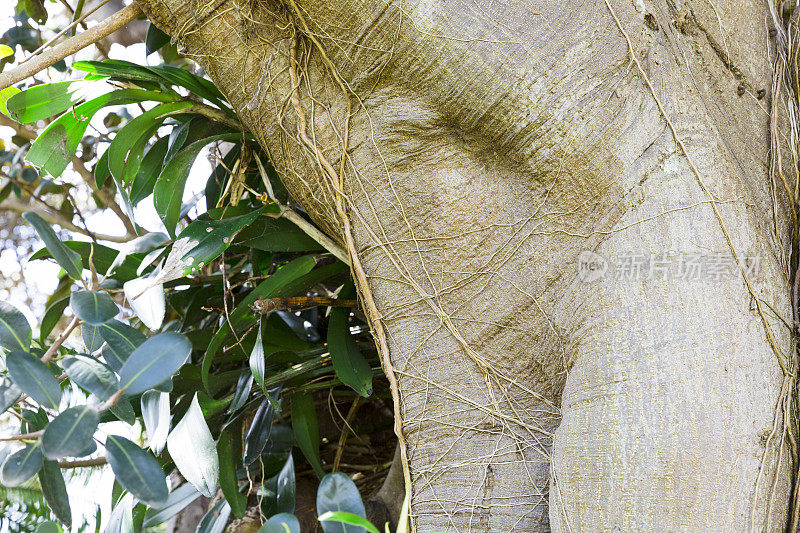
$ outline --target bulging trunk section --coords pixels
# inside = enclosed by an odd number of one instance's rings
[[[361,294],[369,301],[387,372],[397,382],[399,425],[410,472],[412,523],[417,531],[498,531],[713,530],[780,529],[785,526],[793,451],[786,434],[792,365],[784,200],[768,181],[768,117],[756,98],[740,99],[735,87],[768,88],[770,77],[762,6],[756,2],[723,2],[678,12],[671,3],[598,2],[575,9],[560,2],[468,4],[453,1],[388,3],[364,0],[326,1],[147,0],[143,6],[153,21],[180,42],[205,68],[270,155],[290,191],[318,223],[347,246],[364,273]]]

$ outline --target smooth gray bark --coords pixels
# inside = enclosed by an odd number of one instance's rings
[[[755,96],[772,85],[765,7],[756,0],[701,2],[598,0],[589,2],[325,1],[147,0],[143,5],[151,19],[195,55],[267,150],[293,195],[331,235],[346,241],[327,162],[343,180],[348,220],[388,339],[389,359],[399,383],[402,434],[407,444],[412,487],[412,521],[418,531],[627,531],[782,530],[786,524],[791,462],[782,409],[791,384],[780,367],[794,360],[789,334],[788,225],[782,189],[769,179],[769,105]],[[592,282],[579,270],[589,251],[616,266]],[[752,269],[716,276],[708,269],[729,263],[735,254]],[[678,267],[694,259],[706,267],[698,276],[681,276]],[[625,265],[648,261],[640,273]],[[632,61],[626,35],[641,69]]]

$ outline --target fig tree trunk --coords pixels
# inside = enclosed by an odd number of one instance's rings
[[[411,486],[411,519],[416,531],[701,531],[783,530],[787,526],[795,454],[791,405],[795,356],[791,338],[790,258],[795,170],[788,151],[779,162],[770,143],[787,110],[774,92],[789,74],[772,71],[778,45],[787,39],[781,21],[758,0],[676,1],[593,0],[588,2],[413,0],[146,0],[141,3],[151,20],[178,41],[207,71],[266,150],[289,190],[316,222],[348,249],[355,277],[395,394],[397,421]]]

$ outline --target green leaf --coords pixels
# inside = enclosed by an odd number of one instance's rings
[[[268,398],[263,400],[255,414],[244,440],[244,465],[248,466],[258,459],[264,449],[269,438],[274,417],[274,406],[271,400]]]
[[[147,340],[147,336],[140,331],[128,325],[116,320],[110,320],[100,326],[100,334],[102,338],[106,343],[103,353],[104,358],[111,368],[118,372],[133,352]]]
[[[24,9],[29,17],[36,21],[40,25],[45,23],[48,18],[48,14],[44,6],[44,0],[24,0]]]
[[[0,415],[6,411],[13,405],[14,405],[22,394],[22,392],[8,377],[0,377]]]
[[[222,499],[217,502],[203,517],[197,527],[196,533],[223,533],[231,513],[230,507],[226,500]]]
[[[145,514],[143,525],[144,528],[149,528],[163,523],[176,515],[202,495],[189,483],[185,483],[171,492],[163,506],[159,509],[148,509]]]
[[[244,229],[236,238],[236,243],[259,250],[277,252],[322,251],[323,247],[292,222],[284,218],[263,217]]]
[[[165,165],[156,183],[154,190],[154,202],[156,210],[171,236],[175,237],[175,231],[180,215],[185,185],[194,161],[201,150],[207,145],[216,141],[227,141],[234,142],[242,140],[242,133],[227,133],[210,136],[195,142],[183,149]]]
[[[10,350],[21,350],[25,351],[29,349],[32,338],[32,331],[30,325],[24,315],[15,307],[9,303],[0,301],[0,347]]]
[[[198,96],[210,100],[224,109],[222,102],[225,98],[216,86],[210,81],[191,73],[184,69],[179,68],[166,65],[153,66],[147,67],[150,71],[157,74],[172,84],[181,86]]]
[[[11,116],[7,106],[9,100],[15,95],[20,93],[20,90],[13,86],[10,86],[0,90],[0,113],[10,117]],[[0,50],[1,50],[4,45],[0,45]]]
[[[329,511],[318,517],[320,522],[333,522],[360,527],[365,529],[370,533],[381,533],[373,524],[366,519],[356,514],[345,512]]]
[[[77,317],[89,324],[94,326],[98,326],[114,318],[119,312],[118,307],[107,293],[103,292],[89,291],[76,291],[71,294],[70,299],[70,307]]]
[[[298,519],[293,514],[281,513],[273,516],[263,524],[258,533],[300,533],[300,527]]]
[[[98,425],[98,412],[87,404],[66,409],[48,424],[41,439],[42,452],[46,458],[54,460],[66,457],[82,457],[87,449],[92,449],[94,444],[93,437]]]
[[[128,399],[123,397],[119,399],[115,405],[110,407],[109,409],[119,420],[131,425],[135,424],[136,420],[136,415],[130,402]]]
[[[0,45],[0,59],[2,59],[6,57],[9,57],[14,55],[14,49],[6,45]]]
[[[229,425],[222,430],[216,446],[219,463],[219,484],[225,498],[229,504],[234,515],[238,518],[243,517],[247,507],[247,497],[239,491],[237,475],[237,468],[242,462],[241,422]]]
[[[108,461],[120,485],[144,503],[151,506],[158,507],[166,501],[168,494],[165,475],[159,464],[152,455],[125,438],[114,435],[108,435],[105,446]]]
[[[197,394],[195,393],[192,403],[184,416],[171,432],[167,440],[167,447],[171,457],[183,477],[205,496],[212,497],[216,493],[219,474],[219,464],[215,444],[198,402]]]
[[[175,112],[191,107],[193,103],[189,101],[177,101],[158,105],[129,121],[116,135],[108,148],[109,154],[108,163],[111,174],[124,185],[129,185],[138,172],[143,156],[143,151],[148,141],[156,131],[166,117]]]
[[[252,372],[245,370],[241,372],[241,373],[238,379],[236,389],[228,410],[229,413],[233,413],[243,406],[249,397],[253,382],[253,377]]]
[[[122,60],[110,59],[103,61],[76,61],[72,66],[74,70],[82,71],[103,76],[127,80],[142,81],[148,81],[158,83],[162,83],[163,79],[159,76],[153,73],[147,68],[128,61]]]
[[[192,348],[191,344],[185,336],[177,333],[169,332],[156,335],[147,340],[132,353],[119,371],[121,384],[129,395],[138,394],[158,385],[172,376],[189,358]]]
[[[290,452],[280,472],[262,484],[261,490],[259,488],[260,507],[262,514],[266,516],[270,516],[281,513],[287,513],[291,514],[295,511],[296,499],[296,490],[295,473],[293,457]]]
[[[170,42],[169,36],[153,24],[150,22],[145,40],[146,51],[146,55],[149,55],[157,51]]]
[[[317,511],[321,518],[327,512],[342,512],[354,514],[362,518],[366,517],[364,505],[356,486],[348,476],[342,473],[332,473],[324,476],[318,489],[317,496]],[[364,533],[364,527],[360,525],[350,525],[349,523],[320,521],[325,533]]]
[[[362,396],[367,397],[372,393],[372,369],[361,353],[356,341],[352,335],[348,324],[349,308],[333,308],[331,311],[328,332],[328,346],[336,375],[343,383],[349,386]],[[354,285],[350,281],[339,294],[339,298],[348,299],[354,298],[355,292]]]
[[[138,252],[133,252],[124,256],[118,261],[122,252],[100,244],[80,241],[63,241],[65,246],[79,255],[83,268],[88,269],[90,257],[98,273],[108,272],[110,268],[115,280],[123,282],[137,277],[137,269],[141,262]],[[43,248],[35,252],[30,258],[31,260],[51,257],[47,249]]]
[[[77,253],[70,249],[60,240],[47,222],[40,216],[34,212],[28,211],[22,215],[27,222],[33,226],[44,243],[47,249],[58,263],[72,279],[80,280],[82,272],[82,265],[80,257]]]
[[[259,324],[257,335],[255,343],[249,359],[249,364],[251,372],[257,385],[262,389],[264,388],[265,360],[265,355],[261,332],[262,328],[260,322]]]
[[[62,364],[66,374],[74,383],[102,400],[106,400],[118,391],[119,387],[119,382],[113,371],[106,365],[95,358],[79,354],[68,356],[63,359]]]
[[[178,240],[189,239],[189,243],[196,243],[192,249],[185,254],[181,259],[187,261],[188,265],[184,268],[182,274],[187,275],[208,264],[230,246],[235,235],[259,216],[263,209],[257,209],[250,213],[221,220],[197,220],[188,225],[178,236]]]
[[[141,398],[141,408],[142,418],[148,439],[149,448],[158,456],[166,443],[170,427],[171,419],[170,412],[169,393],[153,390],[149,390],[144,393]]]
[[[99,331],[100,326],[95,326],[85,323],[81,325],[81,335],[85,348],[88,353],[93,353],[100,349],[104,342],[101,337]]]
[[[34,533],[62,533],[61,527],[56,523],[52,521],[48,520],[40,523],[35,529]]]
[[[65,483],[58,463],[54,461],[44,460],[39,473],[39,480],[42,492],[48,505],[56,517],[67,527],[71,527],[72,519],[70,506]]]
[[[177,95],[154,91],[149,91],[138,89],[122,89],[105,94],[85,102],[65,113],[53,122],[37,137],[26,156],[27,160],[37,167],[56,177],[61,175],[76,151],[93,115],[103,107],[111,105],[121,105],[150,100],[162,102],[170,102],[178,99]]]
[[[215,333],[206,351],[201,368],[201,376],[204,386],[208,389],[208,377],[213,359],[217,351],[221,346],[230,332],[230,323],[236,330],[240,329],[246,324],[254,322],[255,318],[249,306],[258,299],[282,296],[281,290],[292,285],[292,283],[311,271],[315,264],[313,256],[304,256],[290,262],[254,288],[236,307],[230,314],[230,320],[226,320]]]
[[[53,409],[57,409],[61,398],[61,389],[56,379],[45,364],[41,360],[29,353],[21,351],[13,351],[6,354],[6,364],[9,375],[17,387],[41,405]]]
[[[7,105],[12,118],[22,123],[29,123],[49,118],[65,111],[85,100],[109,92],[112,88],[108,85],[72,80],[33,86],[9,98]]]
[[[137,173],[131,185],[130,197],[130,201],[134,206],[151,194],[153,193],[154,188],[157,178],[163,167],[167,150],[169,137],[162,137],[155,142],[146,152],[143,157]]]
[[[64,311],[68,305],[69,301],[69,296],[66,296],[52,303],[47,309],[40,325],[40,334],[39,336],[40,342],[44,343],[50,333],[64,314]]]
[[[320,477],[324,476],[324,470],[321,463],[319,452],[320,441],[319,436],[317,416],[312,396],[308,393],[294,393],[291,398],[292,427],[298,445],[311,466]]]
[[[43,463],[43,459],[41,448],[38,443],[28,445],[24,448],[8,456],[5,460],[0,468],[0,481],[4,487],[16,487],[21,485],[38,473]]]
[[[133,533],[134,530],[130,495],[125,495],[114,507],[107,523],[104,533]]]

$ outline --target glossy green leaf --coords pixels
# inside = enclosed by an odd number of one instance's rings
[[[136,415],[130,402],[127,398],[124,397],[119,399],[115,405],[110,407],[109,409],[119,420],[133,426],[136,422]]]
[[[260,388],[264,389],[265,359],[265,354],[261,331],[261,325],[259,322],[259,326],[257,329],[257,335],[255,343],[249,359],[249,363],[250,369],[256,383]]]
[[[165,165],[156,183],[154,190],[154,202],[156,210],[171,236],[175,237],[175,231],[180,215],[185,185],[192,166],[197,156],[202,149],[209,144],[216,141],[241,141],[243,135],[239,133],[217,134],[191,144],[182,150]]]
[[[86,352],[90,353],[94,353],[102,347],[104,341],[102,339],[99,332],[99,326],[93,326],[93,325],[85,323],[81,325],[81,335]]]
[[[142,524],[144,528],[149,528],[164,523],[184,509],[202,495],[189,483],[185,483],[171,492],[163,506],[159,509],[148,509],[145,514],[144,520]]]
[[[293,457],[290,452],[279,473],[264,482],[259,490],[259,495],[260,508],[263,515],[270,516],[281,513],[294,513],[296,504],[296,490],[295,473]]]
[[[3,59],[14,55],[14,49],[6,45],[0,45],[0,59]]]
[[[146,111],[128,122],[123,128],[119,130],[108,148],[109,154],[109,169],[112,175],[124,185],[129,185],[138,172],[143,156],[143,151],[148,141],[156,131],[166,117],[175,112],[191,107],[193,103],[186,100],[161,104]]]
[[[362,396],[367,397],[372,393],[372,369],[361,353],[356,341],[351,334],[348,322],[349,309],[337,307],[331,310],[328,332],[328,345],[334,370],[339,379]],[[351,282],[340,292],[339,298],[350,299],[355,297],[355,290]]]
[[[249,247],[265,251],[280,252],[322,251],[323,247],[296,225],[285,218],[262,217],[244,229],[236,238],[236,243]]]
[[[32,86],[12,97],[7,102],[8,110],[12,118],[22,123],[29,123],[49,118],[67,110],[88,98],[98,96],[105,92],[109,92],[113,88],[102,84],[72,80]]]
[[[66,296],[57,300],[47,307],[47,308],[41,322],[39,336],[40,342],[44,343],[44,342],[58,323],[58,322],[64,315],[64,311],[68,305],[69,301],[69,296]]]
[[[103,61],[77,61],[72,65],[73,69],[109,77],[128,80],[141,81],[148,81],[158,83],[164,82],[161,77],[153,73],[147,68],[125,60],[110,59]]]
[[[234,515],[238,518],[243,517],[247,507],[247,497],[240,492],[237,476],[237,470],[242,460],[241,422],[226,426],[222,431],[216,446],[219,463],[219,484],[225,498],[229,504]]]
[[[263,524],[258,533],[300,533],[300,527],[298,519],[293,514],[281,513],[275,515],[270,518]]]
[[[222,499],[212,506],[209,510],[203,517],[197,527],[196,533],[223,533],[229,519],[231,512],[230,507],[226,500]]]
[[[30,325],[24,315],[15,307],[9,303],[0,301],[0,347],[10,350],[29,350],[32,338],[32,331]]]
[[[62,115],[50,124],[37,138],[26,155],[26,159],[38,168],[42,169],[52,176],[60,176],[63,172],[74,155],[93,115],[105,106],[129,104],[149,100],[167,102],[178,100],[178,96],[161,92],[136,89],[123,89],[111,92],[92,99],[79,105]]]
[[[213,83],[184,69],[166,65],[159,65],[147,67],[150,71],[157,74],[172,84],[181,86],[198,96],[205,98],[221,106],[221,102],[225,100],[224,96]]]
[[[43,463],[43,457],[39,443],[28,445],[24,448],[9,455],[5,460],[0,468],[0,483],[6,487],[16,487],[21,485],[38,473]]]
[[[111,272],[116,280],[123,281],[137,277],[137,269],[140,264],[140,255],[133,255],[137,252],[132,252],[124,257],[118,262],[121,252],[100,244],[80,241],[63,241],[65,246],[79,255],[83,269],[89,269],[89,257],[98,273]],[[35,252],[30,258],[31,260],[52,257],[45,247]]]
[[[169,395],[168,393],[155,390],[149,390],[144,393],[141,398],[141,409],[142,417],[147,435],[149,448],[158,456],[166,443],[171,421]]]
[[[70,297],[70,307],[77,317],[89,324],[94,326],[98,326],[114,318],[119,312],[118,307],[107,293],[94,291],[74,291]]]
[[[204,385],[208,390],[208,376],[214,356],[230,333],[230,323],[236,330],[240,329],[246,324],[252,324],[256,319],[249,306],[258,299],[282,296],[281,290],[311,271],[315,264],[314,258],[310,256],[303,256],[284,266],[271,276],[257,285],[236,307],[231,313],[229,319],[217,330],[207,348],[201,367],[201,377]]]
[[[246,370],[241,372],[237,382],[236,390],[229,406],[228,411],[230,413],[234,412],[241,408],[246,403],[253,385],[253,377],[252,372]]]
[[[129,304],[136,315],[145,326],[154,331],[158,330],[163,323],[166,310],[166,297],[163,283],[157,283],[149,276],[126,281],[123,287],[124,292]]]
[[[54,460],[66,457],[82,457],[88,449],[92,449],[94,444],[93,437],[98,425],[98,412],[87,404],[66,409],[48,424],[41,439],[42,452],[46,458]]]
[[[6,355],[6,364],[9,375],[17,387],[41,405],[53,409],[57,409],[61,398],[61,389],[56,379],[45,364],[41,360],[29,353],[21,351],[12,351]]]
[[[195,118],[191,118],[173,127],[168,138],[168,146],[164,161],[165,163],[172,159],[183,147],[189,135],[190,129]]]
[[[62,533],[62,530],[59,525],[55,522],[48,520],[38,524],[38,525],[34,531],[34,533]]]
[[[274,407],[273,402],[268,399],[264,399],[256,412],[245,437],[244,444],[244,465],[247,466],[254,462],[261,454],[265,447],[270,434],[274,416]]]
[[[147,340],[132,353],[125,362],[119,372],[121,384],[129,395],[137,394],[156,386],[168,379],[187,361],[191,353],[192,347],[188,339],[183,335],[177,333],[170,332],[157,335]]]
[[[168,492],[165,475],[159,464],[153,456],[129,440],[115,435],[108,435],[106,442],[106,455],[109,463],[120,485],[145,504],[159,508],[167,500]]]
[[[370,533],[381,533],[374,525],[365,518],[355,514],[346,512],[329,511],[318,517],[320,522],[332,522],[354,526],[363,528]]]
[[[71,527],[72,519],[71,510],[64,480],[58,463],[54,461],[44,460],[39,473],[39,480],[42,492],[48,505],[56,517],[67,527]]]
[[[11,116],[7,106],[8,100],[17,94],[19,94],[20,90],[13,86],[10,86],[0,90],[0,113],[7,116]],[[0,45],[0,50],[1,50],[4,45]]]
[[[68,356],[62,360],[62,365],[67,375],[74,383],[102,400],[106,400],[118,391],[119,387],[119,383],[117,377],[111,369],[100,361],[92,357],[79,354]]]
[[[212,497],[216,491],[219,477],[219,464],[215,444],[198,401],[196,393],[185,415],[170,433],[167,442],[167,448],[173,461],[183,477],[205,496]]]
[[[342,473],[333,473],[324,476],[318,489],[317,496],[317,511],[320,517],[329,512],[342,512],[354,514],[362,518],[366,517],[364,505],[356,486],[348,476]],[[326,533],[364,533],[364,527],[340,522],[325,521],[320,523]]]
[[[103,354],[104,358],[110,367],[116,371],[119,372],[122,367],[132,353],[147,340],[147,336],[140,331],[128,325],[116,320],[110,320],[100,326],[100,334],[106,345],[103,350]]]
[[[45,246],[52,256],[71,278],[77,280],[81,279],[82,269],[82,265],[80,257],[77,253],[70,249],[61,241],[47,222],[40,216],[34,212],[28,211],[22,215],[25,220],[34,227]]]
[[[317,415],[312,396],[308,393],[294,393],[291,398],[292,426],[295,437],[298,445],[311,466],[321,478],[324,474],[324,470],[322,466],[319,451],[320,440],[319,436]]]
[[[162,137],[152,144],[146,152],[143,157],[137,173],[133,179],[130,190],[130,202],[135,206],[153,192],[157,178],[163,168],[165,157],[167,152],[169,137]]]
[[[235,235],[259,216],[263,209],[257,209],[250,213],[221,220],[197,220],[188,225],[179,235],[177,239],[188,239],[193,246],[181,259],[185,260],[189,263],[183,270],[182,274],[187,275],[216,259],[220,254],[230,246]]]
[[[19,398],[22,394],[22,391],[7,377],[0,377],[0,414],[1,414],[8,410]]]
[[[157,51],[170,42],[170,37],[151,22],[148,27],[148,31],[146,35],[145,41],[146,55],[149,55]]]

